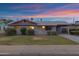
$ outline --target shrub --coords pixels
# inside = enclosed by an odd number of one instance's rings
[[[73,35],[79,35],[79,29],[70,29],[70,34]]]
[[[34,35],[35,34],[33,29],[29,29],[28,31],[28,35]]]
[[[70,31],[70,34],[75,35],[79,35],[79,31]]]
[[[20,30],[22,35],[26,35],[26,28],[21,28],[21,30]]]
[[[12,28],[9,28],[5,30],[6,34],[6,35],[13,36],[11,35],[16,35],[16,29]]]

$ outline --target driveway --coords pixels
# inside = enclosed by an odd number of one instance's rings
[[[79,57],[79,45],[20,45],[12,46],[4,45],[0,45],[0,54],[1,56],[8,55],[6,56],[10,55],[8,56],[12,55],[15,56],[13,55],[18,56],[55,56],[60,55],[58,56],[63,55],[68,55],[66,56],[71,55],[78,55]]]
[[[73,35],[63,34],[59,34],[59,36],[69,39],[78,43],[79,43],[79,36]]]

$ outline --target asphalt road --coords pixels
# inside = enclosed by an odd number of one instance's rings
[[[16,46],[9,45],[11,46],[5,45],[0,45],[0,56],[62,56],[60,55],[64,56],[62,55],[71,56],[75,55],[79,56],[79,45],[14,45]]]

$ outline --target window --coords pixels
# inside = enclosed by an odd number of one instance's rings
[[[46,29],[47,30],[51,30],[53,28],[50,26],[46,26],[45,30]]]

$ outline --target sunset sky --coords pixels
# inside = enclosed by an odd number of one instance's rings
[[[71,4],[68,3],[41,3],[43,4],[39,3],[38,4],[30,3],[15,3],[17,4],[13,3],[3,3],[1,4],[0,2],[0,17],[4,17],[15,18],[31,18],[29,17],[38,18],[52,17],[79,17],[79,4],[75,3],[71,3],[73,4],[70,3]]]

